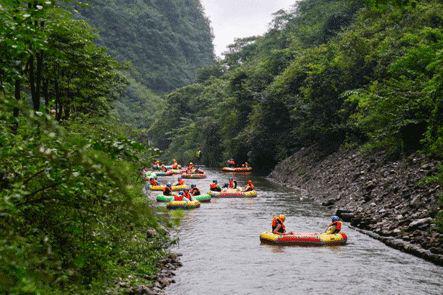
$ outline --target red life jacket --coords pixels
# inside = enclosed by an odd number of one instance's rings
[[[181,185],[180,186],[185,184],[185,182],[182,178],[181,180],[178,180],[177,185]]]
[[[254,186],[252,183],[253,182],[250,182],[246,185],[248,185],[247,191],[253,191],[255,187]]]
[[[155,186],[159,185],[158,184],[158,183],[155,179],[151,179],[153,180],[150,180],[150,185]]]
[[[172,167],[172,169],[178,169],[178,164],[173,164]]]
[[[332,222],[332,225],[335,226],[335,233],[337,233],[341,231],[342,227],[342,222],[340,221],[339,221]]]
[[[174,201],[183,201],[184,198],[182,194],[182,196],[178,195],[174,195]]]
[[[235,181],[231,180],[229,182],[229,188],[234,188],[235,183],[233,182]]]

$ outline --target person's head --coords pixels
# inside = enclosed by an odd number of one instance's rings
[[[172,186],[172,184],[168,182],[166,185],[167,187],[171,188]]]
[[[181,192],[180,190],[179,195],[182,196],[183,194],[182,190]]]
[[[252,184],[252,180],[248,180],[247,182],[248,184]]]
[[[187,193],[189,192],[189,189],[184,189],[183,191]]]
[[[149,178],[150,181],[154,180],[152,179],[154,178]]]
[[[211,181],[215,184],[217,184],[219,182],[216,180]]]
[[[194,165],[193,162],[190,162],[189,165]]]
[[[229,178],[229,181],[233,181],[235,179],[233,178]]]
[[[180,176],[179,175],[178,180],[182,180],[182,177]]]
[[[331,217],[331,220],[334,222],[339,221],[339,217],[335,215]]]
[[[191,184],[191,188],[196,188],[196,185],[195,184]]]
[[[282,222],[284,222],[286,218],[285,215],[282,214],[278,216],[278,219]]]

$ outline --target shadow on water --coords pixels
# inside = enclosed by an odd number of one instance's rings
[[[179,229],[180,242],[175,250],[182,253],[183,267],[177,271],[176,282],[167,289],[167,294],[329,294],[333,293],[354,294],[442,294],[443,280],[443,268],[432,264],[408,254],[402,253],[345,226],[344,230],[349,236],[349,245],[338,247],[292,247],[261,244],[259,240],[259,233],[269,229],[273,214],[286,213],[288,230],[315,232],[324,230],[329,221],[329,213],[322,207],[314,204],[296,192],[272,183],[261,176],[239,174],[236,178],[242,186],[249,177],[255,182],[259,196],[254,199],[216,199],[194,211],[186,212]],[[223,174],[213,170],[208,170],[208,179],[192,181],[206,192],[212,179],[218,179],[220,183],[227,182],[231,174]]]

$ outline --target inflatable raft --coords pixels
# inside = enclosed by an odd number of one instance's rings
[[[170,202],[174,200],[174,197],[173,196],[157,195],[156,199],[158,203],[159,202]]]
[[[149,186],[149,189],[152,191],[164,191],[162,190],[166,187],[164,185],[161,185],[157,186]],[[188,188],[188,186],[186,185],[182,185],[180,186],[172,186],[172,191],[180,191]]]
[[[296,233],[289,235],[277,235],[270,232],[265,232],[260,235],[260,241],[263,243],[286,245],[316,246],[335,245],[342,245],[346,244],[347,240],[347,235],[344,233],[333,234],[319,233]]]
[[[203,194],[205,195],[201,195],[193,196],[192,199],[198,201],[202,203],[206,203],[211,202],[211,197],[212,199],[211,195],[207,194]]]
[[[182,178],[187,179],[202,179],[206,178],[206,174],[204,173],[196,173],[190,174],[186,173],[182,173],[181,176]]]
[[[222,171],[227,172],[250,172],[254,169],[251,167],[224,167],[223,166]]]
[[[196,201],[188,201],[190,202],[182,201],[172,201],[167,204],[167,209],[172,210],[182,209],[186,210],[198,208],[200,207],[200,202]]]
[[[236,190],[230,189],[232,190],[227,190],[219,192],[215,191],[211,191],[207,193],[210,195],[212,196],[210,197],[221,198],[252,198],[257,197],[257,193],[254,189],[254,191],[244,192],[237,190]]]
[[[172,170],[169,170],[165,172],[163,171],[159,171],[155,173],[157,176],[172,176],[174,174]]]

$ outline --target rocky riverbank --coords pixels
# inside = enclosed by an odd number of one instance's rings
[[[425,181],[427,177],[436,173],[439,163],[422,155],[414,154],[404,159],[396,161],[387,161],[384,154],[363,155],[354,151],[342,151],[323,157],[312,148],[301,150],[278,165],[270,176],[274,180],[286,186],[302,189],[309,197],[329,208],[332,213],[337,211],[346,221],[350,221],[351,225],[365,231],[390,246],[443,265],[443,235],[439,234],[433,221],[439,209],[438,197],[442,192],[442,188],[437,184],[430,184]]]

